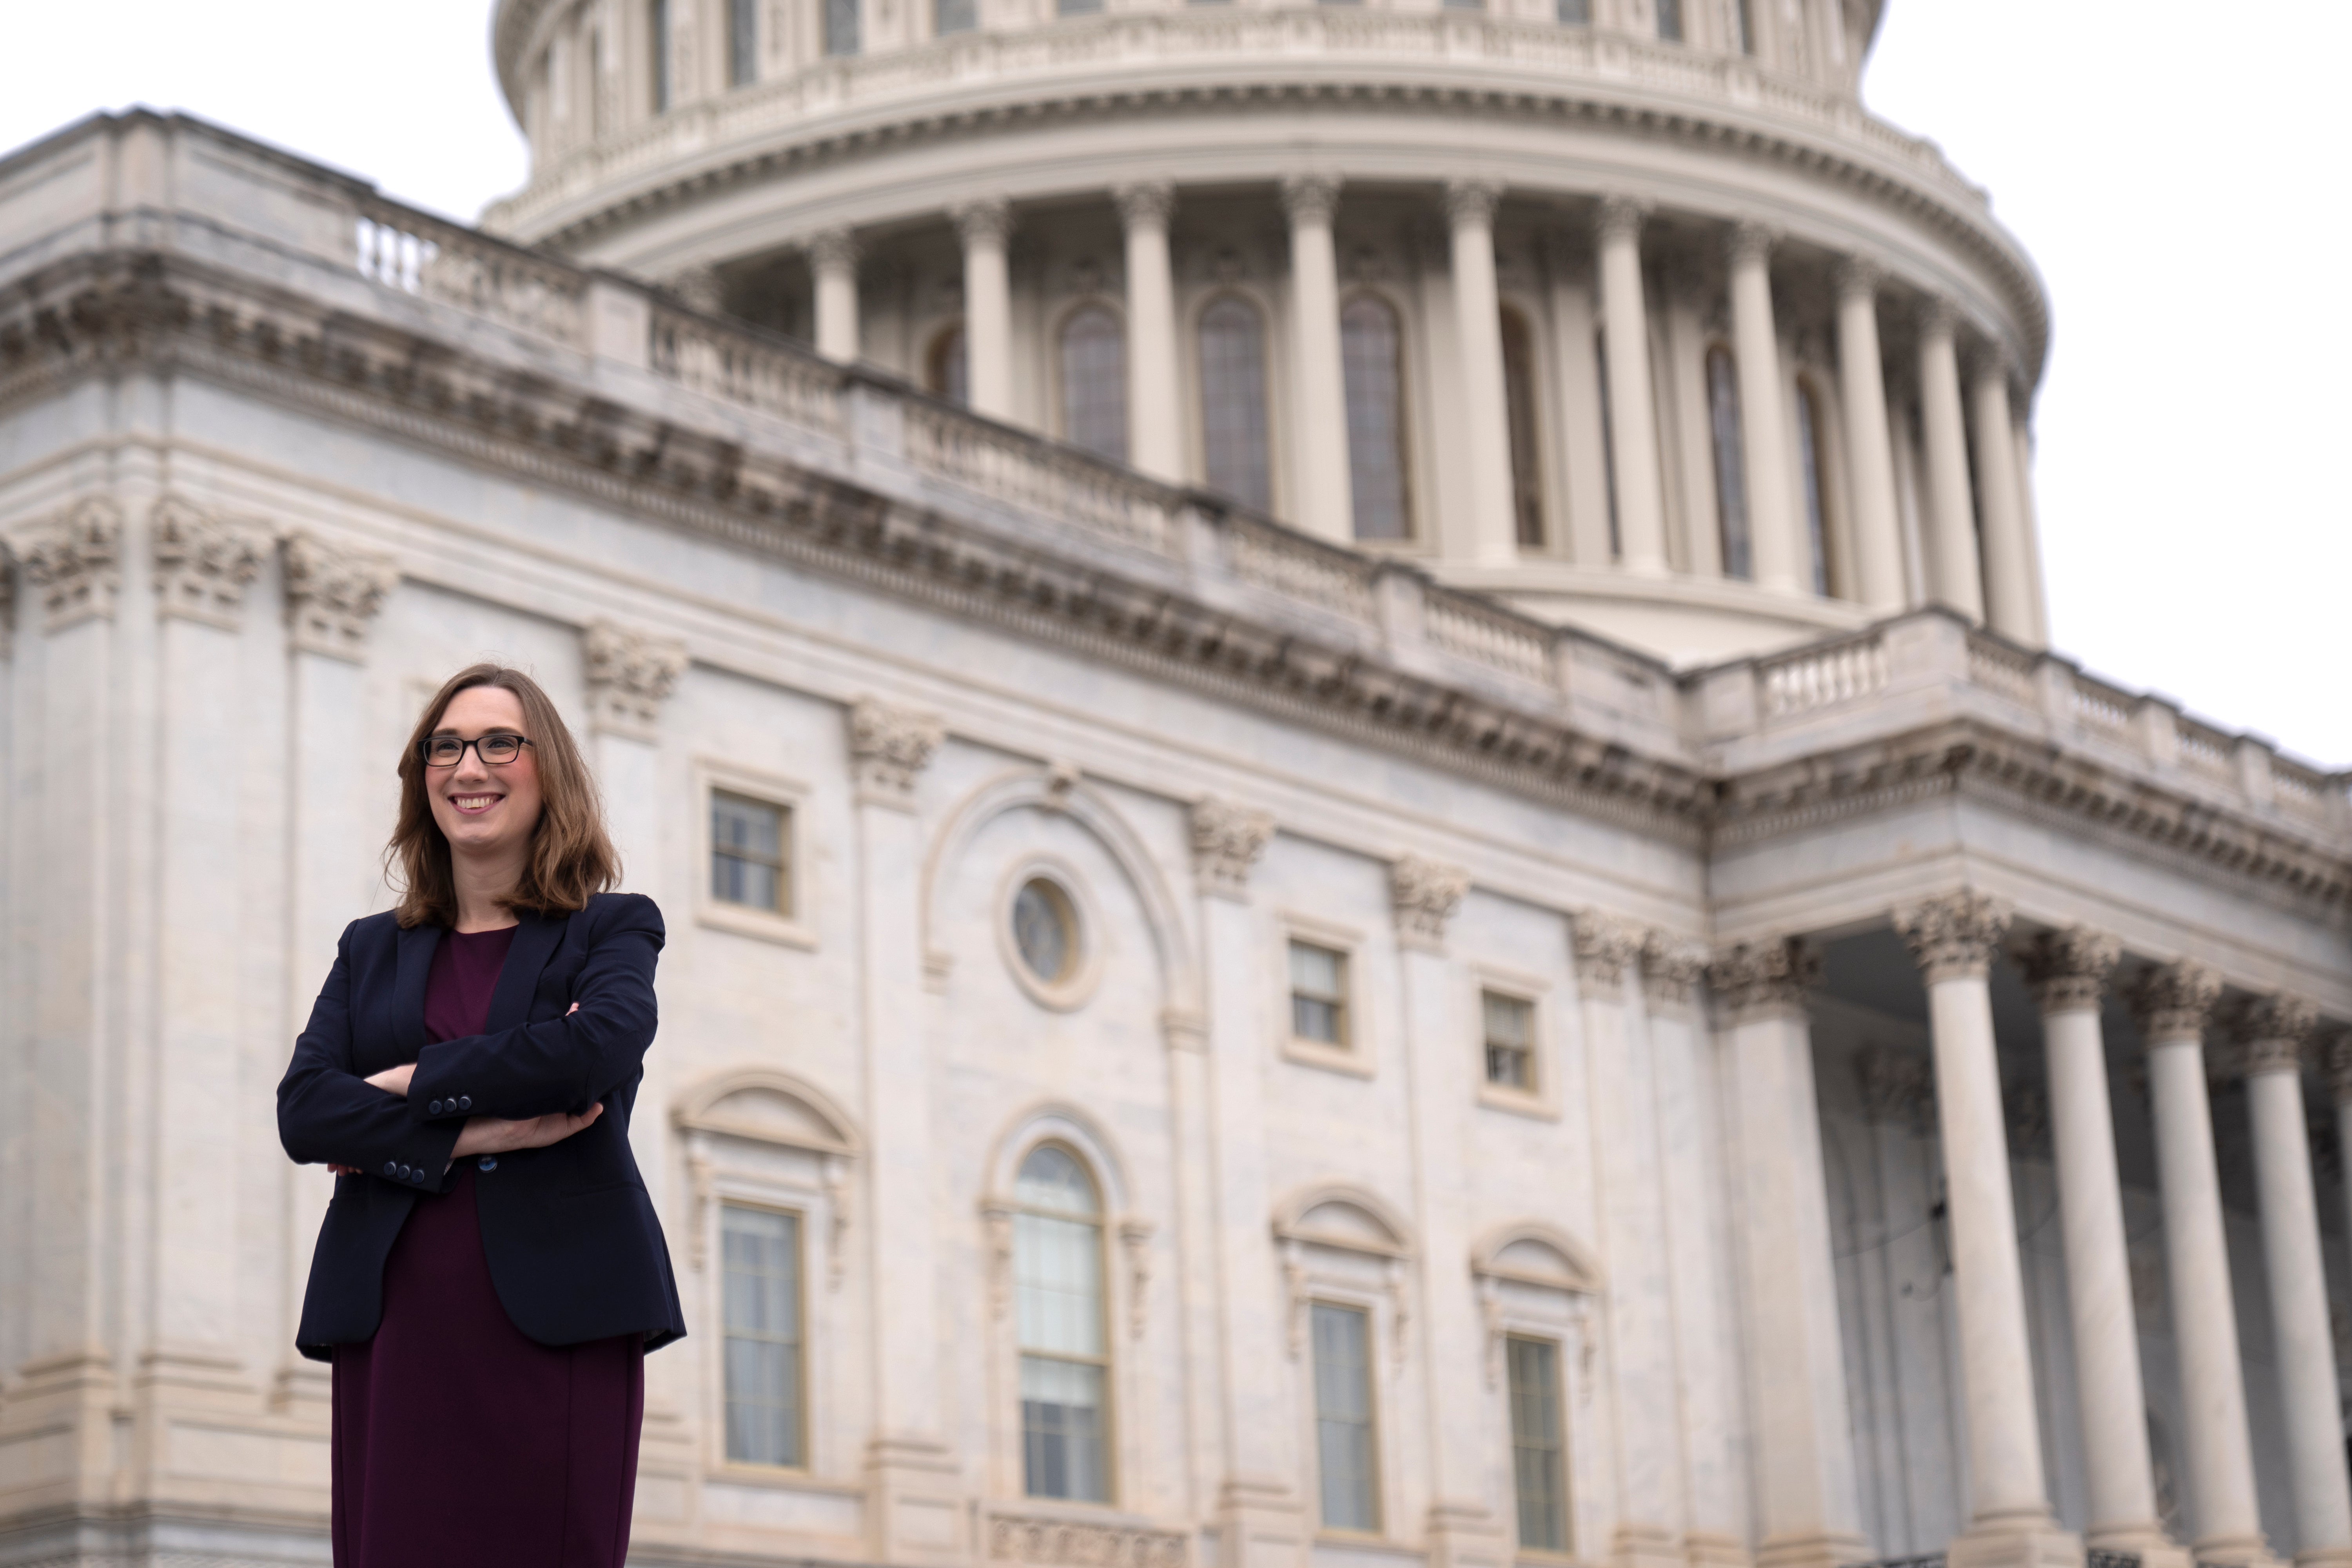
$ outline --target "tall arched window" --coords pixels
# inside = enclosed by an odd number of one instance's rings
[[[1755,52],[1755,37],[1753,28],[1750,0],[1734,0],[1734,17],[1737,47],[1742,55],[1753,56]]]
[[[1101,1502],[1109,1501],[1108,1361],[1101,1204],[1097,1185],[1082,1163],[1064,1146],[1045,1142],[1028,1153],[1016,1176],[1013,1240],[1025,1490],[1031,1496]]]
[[[757,0],[728,0],[728,51],[730,85],[736,88],[750,85],[758,79],[757,45]]]
[[[1271,506],[1263,318],[1257,309],[1246,300],[1226,294],[1213,301],[1201,315],[1198,331],[1202,386],[1202,416],[1207,485],[1262,510]]]
[[[859,0],[823,0],[824,51],[829,56],[855,56],[861,50],[861,19]]]
[[[1355,536],[1366,540],[1403,540],[1411,535],[1411,517],[1407,488],[1401,324],[1394,310],[1377,296],[1360,293],[1341,311],[1342,354]]]
[[[1501,312],[1501,336],[1517,542],[1522,548],[1540,548],[1546,543],[1532,332],[1525,315],[1507,306]]]
[[[666,112],[671,106],[670,69],[671,47],[669,5],[667,0],[648,0],[647,21],[649,42],[650,102],[654,113]]]
[[[935,395],[956,405],[969,404],[966,333],[961,321],[940,330],[932,340],[926,355],[924,370],[926,389]]]
[[[1070,314],[1059,333],[1064,433],[1072,443],[1108,458],[1124,462],[1128,455],[1127,368],[1123,324],[1108,308],[1088,304]]]
[[[1664,40],[1680,42],[1685,37],[1681,0],[1656,0],[1656,22],[1658,37]]]
[[[1815,593],[1828,597],[1832,581],[1830,535],[1827,524],[1825,476],[1822,464],[1820,407],[1816,393],[1811,383],[1801,381],[1797,388],[1796,409],[1800,464],[1806,521],[1812,558],[1812,578]]]
[[[1739,400],[1735,361],[1729,351],[1719,345],[1709,349],[1706,358],[1706,384],[1724,574],[1744,580],[1753,576]]]

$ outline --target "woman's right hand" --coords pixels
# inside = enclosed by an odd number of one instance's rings
[[[551,1146],[583,1131],[599,1120],[604,1107],[594,1102],[581,1116],[559,1112],[527,1119],[512,1120],[477,1116],[467,1119],[452,1150],[452,1159]]]

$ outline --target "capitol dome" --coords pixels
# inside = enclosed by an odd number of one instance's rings
[[[1881,8],[1870,0],[1507,0],[1319,5],[1031,0],[501,0],[493,26],[499,75],[534,153],[530,183],[486,216],[493,231],[642,278],[995,416],[1343,542],[1410,559],[1439,578],[1688,665],[1779,647],[1938,602],[2029,647],[2046,640],[2028,468],[2030,397],[2047,348],[2047,301],[2029,258],[1936,148],[1871,116],[1858,84]]]

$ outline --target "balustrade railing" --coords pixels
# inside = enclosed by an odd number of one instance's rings
[[[1164,489],[1113,463],[941,406],[910,398],[903,404],[905,455],[914,468],[977,493],[1098,531],[1160,553],[1171,553],[1170,511]]]
[[[1425,605],[1424,626],[1430,644],[1459,657],[1507,673],[1540,682],[1550,679],[1550,632],[1486,601],[1451,594],[1432,595]]]
[[[1291,532],[1246,513],[1227,513],[1230,563],[1234,575],[1244,582],[1299,598],[1361,622],[1374,619],[1373,563],[1360,553]]]
[[[2034,680],[2036,657],[1981,633],[1970,633],[1968,643],[1969,675],[1977,683],[2025,704],[2033,705],[2037,700]]]
[[[2072,684],[2074,714],[2078,721],[2091,728],[2118,734],[2129,734],[2135,704],[2131,695],[2077,672]]]
[[[1769,661],[1761,668],[1763,707],[1767,719],[1790,717],[1872,694],[1886,687],[1890,674],[1883,639],[1874,632],[1867,637]]]
[[[2226,778],[2234,774],[2232,739],[2221,731],[2184,716],[2176,721],[2176,730],[2179,755],[2184,765]]]
[[[400,291],[441,302],[573,347],[583,346],[583,302],[588,277],[584,272],[483,234],[389,202],[370,198],[361,201],[352,224],[354,267],[362,277]]]
[[[656,302],[651,310],[647,363],[656,374],[704,395],[756,408],[831,436],[843,429],[844,372],[804,350],[793,348],[721,321]]]

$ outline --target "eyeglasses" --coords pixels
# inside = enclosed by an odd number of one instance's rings
[[[456,767],[462,760],[467,750],[472,748],[482,763],[492,766],[509,764],[519,758],[523,748],[532,743],[526,738],[508,732],[495,732],[469,741],[452,735],[431,735],[420,743],[419,750],[425,766],[440,768]]]

